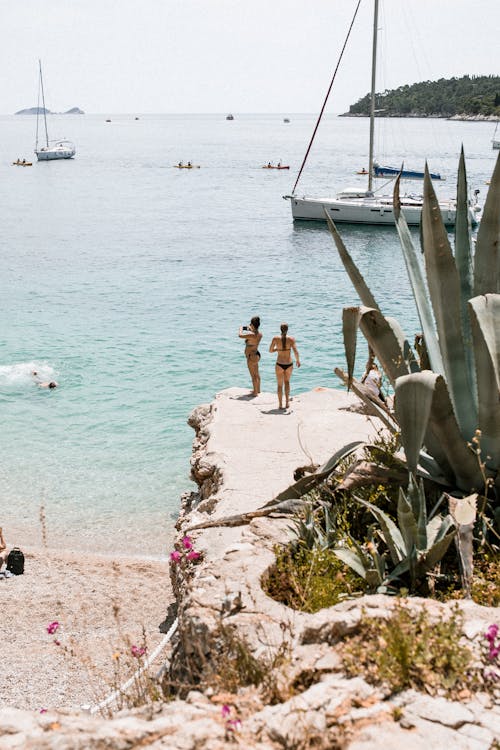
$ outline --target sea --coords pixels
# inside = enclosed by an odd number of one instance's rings
[[[88,552],[166,557],[170,548],[182,493],[191,490],[190,461],[193,432],[186,422],[191,411],[225,388],[251,386],[237,328],[259,314],[263,333],[261,369],[263,391],[275,391],[273,357],[266,350],[285,320],[300,350],[302,367],[293,374],[292,391],[296,394],[318,386],[343,388],[332,369],[345,365],[341,328],[342,308],[359,302],[324,224],[292,223],[290,203],[282,198],[292,189],[316,120],[314,114],[232,114],[169,115],[134,114],[50,116],[50,137],[74,140],[77,151],[73,160],[37,163],[34,154],[35,116],[0,116],[0,184],[2,227],[0,238],[0,522],[9,545],[46,544]],[[464,144],[470,186],[484,199],[495,162],[492,123],[415,119],[386,120],[387,133],[377,146],[387,163],[421,169],[427,158],[431,169],[447,176],[438,188],[443,197],[455,196],[459,148]],[[385,313],[397,317],[412,340],[419,326],[395,229],[340,225],[341,235]],[[367,167],[368,120],[327,115],[323,120],[296,192],[328,196],[345,187],[366,185],[356,172]],[[59,384],[53,391],[35,386],[31,372]],[[197,170],[174,169],[179,160],[201,166]],[[290,170],[266,170],[263,165],[280,161]],[[32,167],[12,166],[16,158],[34,159]],[[408,183],[409,191],[419,192],[420,183]],[[365,361],[360,340],[359,369]]]

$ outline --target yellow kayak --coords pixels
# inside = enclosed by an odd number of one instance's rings
[[[18,166],[32,166],[32,162],[28,162],[24,160],[23,161],[19,160],[16,161],[11,164]]]

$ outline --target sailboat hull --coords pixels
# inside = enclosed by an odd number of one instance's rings
[[[38,161],[44,161],[64,159],[69,159],[73,158],[76,152],[74,148],[70,148],[66,147],[63,148],[59,147],[53,147],[55,148],[43,149],[35,151]]]
[[[326,221],[325,210],[335,223],[342,223],[395,226],[392,198],[389,196],[385,199],[367,196],[349,199],[327,199],[290,196],[284,196],[291,201],[292,215],[294,220],[309,221]],[[417,198],[407,198],[402,201],[402,210],[409,226],[418,226],[421,220],[422,204],[421,200]],[[456,207],[454,201],[440,202],[441,215],[445,226],[454,226],[456,218]],[[470,217],[472,225],[477,223],[475,212],[470,209]]]

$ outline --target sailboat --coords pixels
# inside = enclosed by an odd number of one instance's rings
[[[329,214],[335,223],[367,224],[372,225],[394,225],[393,200],[392,195],[376,195],[373,190],[374,168],[375,85],[376,81],[378,18],[379,0],[374,0],[374,19],[373,24],[370,111],[369,159],[368,170],[368,185],[366,190],[355,188],[345,189],[333,197],[297,195],[295,191],[325,107],[334,79],[331,83],[308,148],[291,194],[283,196],[285,200],[290,200],[293,220],[302,220],[325,221],[325,211]],[[407,195],[400,198],[402,210],[409,225],[420,225],[423,198],[419,195]],[[444,225],[454,226],[456,215],[456,200],[439,200],[439,205]],[[471,205],[469,212],[471,225],[477,224],[476,215],[477,207]],[[355,14],[346,41],[346,43],[354,22]]]
[[[49,141],[47,123],[43,81],[41,61],[39,59],[39,85],[38,94],[37,113],[36,136],[34,153],[36,154],[38,161],[44,161],[60,159],[68,159],[73,158],[76,152],[75,146],[71,141],[65,140]],[[43,116],[45,135],[45,144],[39,148],[39,127],[40,105],[40,98],[42,105]]]

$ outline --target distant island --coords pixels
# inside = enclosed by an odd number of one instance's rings
[[[46,108],[40,107],[32,107],[17,111],[15,114],[18,115],[25,115],[48,114],[85,114],[84,111],[77,107],[73,107],[65,112],[52,112]]]
[[[432,117],[462,119],[495,120],[500,118],[500,76],[470,76],[466,75],[460,78],[442,79],[435,81],[428,81],[402,86],[396,89],[376,94],[375,108],[377,117]],[[370,106],[370,95],[368,94],[350,107],[342,116],[369,116]]]

